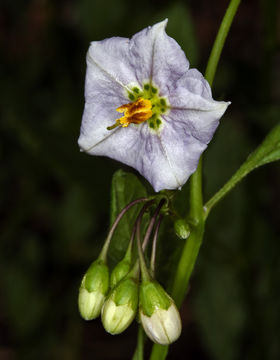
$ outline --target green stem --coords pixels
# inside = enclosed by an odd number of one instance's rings
[[[139,324],[137,340],[137,344],[132,360],[144,360],[144,343],[145,337],[143,329],[141,324]]]
[[[188,283],[194,267],[203,238],[205,220],[203,216],[202,177],[202,159],[200,159],[196,172],[192,176],[190,180],[190,215],[191,219],[194,223],[193,229],[188,239],[186,240],[182,254],[178,264],[173,284],[171,295],[179,307],[182,303],[188,287]],[[205,77],[211,86],[213,83],[217,67],[226,38],[241,0],[231,0],[221,24],[212,49],[206,69]],[[166,358],[168,351],[168,347],[155,344],[153,347],[150,360],[163,360]]]
[[[178,307],[182,305],[185,295],[187,291],[189,280],[191,275],[202,243],[204,230],[204,223],[202,220],[193,230],[188,238],[185,243],[181,257],[178,264],[177,269],[176,275],[174,280],[171,295]]]
[[[154,344],[152,350],[150,358],[150,360],[158,360],[165,359],[168,353],[168,346],[158,345],[160,344]]]
[[[189,214],[191,219],[194,224],[198,224],[202,218],[203,212],[203,205],[202,184],[202,157],[201,157],[195,173],[191,176],[190,181],[190,214]]]
[[[208,82],[212,86],[216,71],[223,47],[226,39],[234,17],[236,13],[239,6],[241,0],[231,0],[220,26],[219,30],[210,54],[205,73],[205,77]]]
[[[181,257],[179,261],[173,284],[173,288],[171,294],[174,298],[177,304],[180,306],[187,290],[189,279],[196,261],[203,238],[204,228],[203,208],[202,185],[202,160],[201,158],[196,171],[192,176],[190,180],[190,216],[195,225],[189,237],[186,241]],[[217,66],[226,38],[240,2],[240,0],[231,0],[231,1],[223,19],[212,49],[207,66],[205,77],[208,81],[210,85],[212,85],[216,71]]]

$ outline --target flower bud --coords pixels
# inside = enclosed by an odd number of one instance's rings
[[[83,278],[81,284],[79,292],[78,303],[80,313],[82,317],[86,320],[91,320],[96,318],[100,315],[102,306],[104,302],[107,291],[108,293],[109,283],[109,271],[107,266],[103,260],[98,259],[92,263]]]
[[[110,277],[110,287],[112,288],[118,283],[127,275],[131,268],[131,261],[130,261],[125,258],[123,258],[116,266],[113,270]]]
[[[124,331],[131,323],[135,317],[138,305],[138,282],[134,278],[129,276],[120,281],[111,291],[103,306],[101,316],[103,325],[106,331],[113,335],[118,334]]]
[[[174,229],[177,236],[182,239],[187,239],[190,234],[190,228],[188,223],[183,219],[179,219],[175,221],[174,225]]]
[[[148,337],[154,342],[163,345],[167,345],[177,340],[181,333],[182,326],[180,316],[175,303],[158,283],[153,281],[146,281],[141,284],[140,289],[140,319],[143,327]]]

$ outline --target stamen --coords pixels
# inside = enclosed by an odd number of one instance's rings
[[[119,113],[124,113],[124,116],[116,120],[116,123],[111,126],[107,127],[107,130],[111,130],[118,126],[127,127],[130,123],[139,124],[149,119],[152,115],[152,104],[150,100],[146,99],[144,99],[140,97],[135,102],[127,104],[125,104],[117,108],[116,111],[121,112]]]

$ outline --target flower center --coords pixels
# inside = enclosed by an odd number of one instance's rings
[[[133,102],[120,106],[115,110],[119,112],[124,114],[122,117],[116,120],[116,123],[109,127],[107,127],[107,130],[111,130],[118,126],[127,127],[132,123],[138,125],[146,121],[147,121],[148,125],[151,130],[159,130],[162,124],[161,114],[166,113],[169,108],[166,98],[158,96],[158,89],[153,85],[149,83],[143,83],[143,89],[140,89],[134,85],[128,93],[128,98]]]

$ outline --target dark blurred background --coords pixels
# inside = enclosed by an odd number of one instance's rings
[[[191,65],[204,72],[212,44],[228,2],[223,0],[165,1],[156,0],[148,1],[110,0],[52,1],[48,0],[16,1],[2,0],[0,7],[1,80],[0,205],[0,360],[67,359],[125,360],[131,358],[135,346],[137,326],[133,325],[122,335],[114,337],[104,332],[99,320],[87,323],[81,320],[77,308],[78,287],[83,273],[101,248],[109,223],[111,174],[122,165],[108,159],[92,157],[78,151],[77,141],[84,102],[83,95],[86,52],[90,41],[118,35],[129,37],[146,26],[168,17],[167,33],[176,39],[185,51]],[[180,339],[170,350],[169,359],[227,360],[246,359],[280,359],[280,168],[277,162],[257,170],[247,178],[213,211],[207,224],[205,239],[182,312],[184,330]],[[280,100],[279,3],[275,0],[246,0],[241,4],[224,49],[213,88],[214,98],[232,101],[205,156],[205,199],[209,198],[233,173],[280,118]]]

